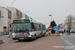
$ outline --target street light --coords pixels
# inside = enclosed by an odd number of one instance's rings
[[[11,8],[13,5],[13,3],[17,0],[14,0],[11,4]],[[14,17],[15,19],[17,18],[15,17]],[[15,14],[14,13],[14,15],[15,15]],[[13,19],[12,20],[13,22]]]
[[[70,13],[72,16],[72,12],[68,10],[65,11],[71,12]]]
[[[51,22],[52,20],[52,15],[48,15],[51,16]]]
[[[10,25],[8,31],[9,29],[9,35],[11,35],[11,28]],[[11,3],[11,8],[12,6],[15,1],[15,0]],[[10,20],[13,21],[13,19]]]
[[[14,0],[11,5],[12,8],[13,3],[17,0]]]

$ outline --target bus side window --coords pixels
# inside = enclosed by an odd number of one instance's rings
[[[32,28],[35,28],[33,23],[31,23]]]
[[[36,31],[36,29],[33,23],[31,23],[32,29],[32,31]]]

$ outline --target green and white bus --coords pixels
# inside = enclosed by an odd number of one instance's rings
[[[12,27],[13,33],[12,31],[13,40],[18,40],[21,41],[19,40],[32,39],[36,39],[37,37],[41,37],[45,35],[46,33],[45,25],[39,22],[32,21],[28,19],[22,19],[18,20],[14,20],[12,23]]]

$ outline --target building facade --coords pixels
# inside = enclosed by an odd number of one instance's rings
[[[73,16],[72,23],[71,29],[74,29],[75,31],[75,18]],[[68,21],[65,21],[64,24],[65,29],[68,29]]]
[[[6,27],[6,31],[8,31],[8,26],[10,22],[11,24],[11,19],[12,15],[11,17],[11,11],[3,7],[0,7],[0,32],[3,32],[4,31],[4,27]]]
[[[21,19],[22,17],[22,12],[19,10],[13,7],[8,7],[6,8],[12,12],[12,21],[17,19]]]
[[[22,14],[22,18],[27,19],[29,19],[34,20],[32,18],[27,15],[23,13]]]
[[[74,29],[75,31],[75,18],[73,18],[72,23],[72,29]]]
[[[32,18],[25,14],[24,14],[19,10],[13,7],[9,7],[3,8],[5,7],[0,7],[0,32],[3,32],[5,27],[6,29],[7,27],[6,31],[9,31],[11,29],[10,26],[11,22],[14,20],[21,19],[22,18],[34,20]]]

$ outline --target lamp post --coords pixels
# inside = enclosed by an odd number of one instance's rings
[[[51,22],[52,20],[52,15],[48,15],[51,16]]]
[[[70,13],[72,16],[72,12],[68,10],[65,11],[71,12]]]
[[[12,8],[13,3],[17,0],[14,0],[11,5]]]
[[[13,5],[13,3],[17,0],[14,0],[11,4],[11,8]],[[14,17],[15,19],[17,18],[15,17]],[[13,21],[13,19],[10,20]],[[13,11],[13,10],[12,9],[12,11]],[[15,15],[15,14],[14,13],[14,15]],[[12,14],[12,16],[13,16],[13,15]]]
[[[11,27],[11,23],[8,27],[10,27],[8,29],[9,31],[9,35],[11,35],[11,29],[10,25]],[[15,0],[11,3],[11,8],[12,6],[15,1]],[[13,21],[12,17],[11,16],[11,21]],[[13,15],[12,14],[12,16],[13,16]]]

